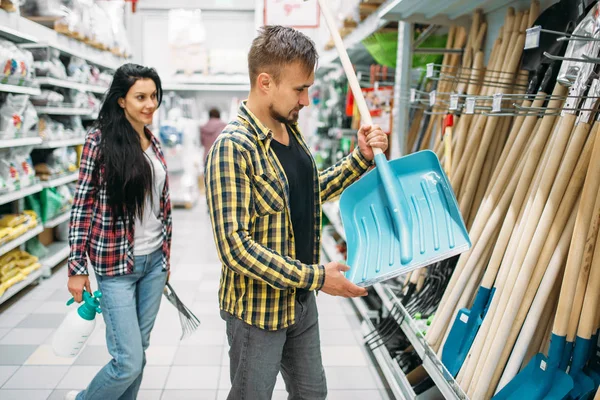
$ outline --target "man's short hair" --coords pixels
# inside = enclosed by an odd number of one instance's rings
[[[280,80],[280,73],[283,67],[293,63],[298,62],[305,67],[308,75],[315,70],[318,57],[314,42],[304,34],[292,28],[275,25],[260,27],[258,36],[253,40],[251,48],[248,55],[248,63],[251,86],[254,86],[256,80],[259,74],[265,72],[272,76],[277,84]]]
[[[209,110],[209,118],[220,118],[220,113],[218,109],[214,108],[213,108]]]

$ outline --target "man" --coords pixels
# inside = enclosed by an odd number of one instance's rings
[[[387,136],[376,126],[363,126],[358,133],[359,149],[328,169],[319,173],[297,126],[299,111],[309,104],[308,89],[313,83],[317,54],[313,42],[299,31],[279,26],[265,26],[253,41],[248,57],[251,90],[247,101],[241,104],[237,118],[228,125],[213,146],[209,155],[206,179],[207,197],[218,252],[223,264],[219,292],[221,315],[226,322],[229,346],[231,389],[228,400],[266,400],[271,398],[280,368],[291,399],[325,400],[327,393],[326,379],[322,365],[315,290],[336,296],[353,297],[366,295],[368,291],[351,283],[341,274],[349,268],[337,262],[319,266],[321,203],[336,197],[370,167],[373,157],[371,146],[387,149]]]
[[[207,160],[209,151],[218,136],[223,130],[227,124],[220,119],[220,114],[219,109],[213,108],[209,110],[209,121],[204,125],[200,129],[200,140],[201,144],[204,149],[205,158],[204,161],[205,166]]]

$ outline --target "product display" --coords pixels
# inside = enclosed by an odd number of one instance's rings
[[[26,211],[22,214],[9,214],[1,215],[0,222],[0,245],[15,239],[24,234],[38,225],[38,217],[36,213],[31,211]]]
[[[38,258],[33,256],[26,252],[19,250],[14,250],[0,257],[0,297],[12,286],[21,281],[27,278],[29,274],[41,268],[41,264],[38,262]],[[2,229],[0,220],[0,230]]]

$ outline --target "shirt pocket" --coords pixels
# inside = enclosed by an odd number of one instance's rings
[[[253,185],[252,192],[255,210],[259,216],[263,216],[271,214],[275,214],[283,211],[285,203],[284,197],[280,183],[278,179],[274,174],[265,173],[263,174],[253,176]]]

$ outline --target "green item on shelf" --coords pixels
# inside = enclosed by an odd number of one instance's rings
[[[42,212],[41,216],[43,223],[45,223],[60,214],[63,206],[64,201],[62,196],[57,193],[55,188],[47,188],[41,191],[41,196]]]
[[[38,257],[38,259],[42,259],[46,257],[49,252],[48,248],[41,243],[37,237],[36,237],[26,242],[26,251],[33,256]]]
[[[25,197],[25,208],[34,211],[41,219],[42,213],[42,207],[39,193],[38,193]]]

